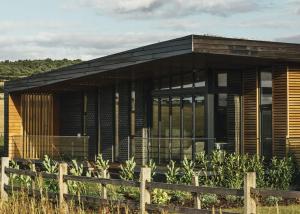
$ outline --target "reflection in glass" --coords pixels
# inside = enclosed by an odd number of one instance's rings
[[[196,139],[203,138],[205,135],[205,108],[204,96],[196,96],[195,99],[195,137]],[[205,150],[205,142],[201,140],[196,140],[195,143],[195,154],[202,152]]]
[[[217,76],[217,86],[220,87],[227,87],[227,73],[218,73]]]
[[[205,87],[205,72],[203,71],[196,71],[195,73],[195,77],[194,86],[197,87]]]
[[[169,144],[168,140],[165,139],[168,138],[169,138],[170,131],[169,120],[169,98],[161,98],[161,138],[164,138],[160,140],[159,151],[160,149],[160,155],[161,161],[163,161],[167,159],[169,155],[168,154],[168,150]]]
[[[272,103],[272,73],[270,72],[261,72],[260,80],[261,90],[261,104],[264,105],[271,105]]]
[[[189,74],[185,74],[183,77],[183,88],[192,88],[193,86],[193,74],[191,73],[187,73]]]
[[[172,97],[172,135],[171,137],[176,139],[172,139],[171,146],[172,151],[171,152],[172,159],[179,160],[180,160],[180,139],[177,138],[180,138],[180,97]]]
[[[218,106],[221,107],[226,107],[227,105],[227,94],[225,93],[222,93],[218,94]]]
[[[192,157],[192,146],[193,128],[193,110],[192,97],[184,97],[183,100],[183,135],[184,139],[182,140],[183,150],[183,155],[184,155],[189,159],[193,158]]]
[[[159,134],[158,132],[158,128],[159,110],[159,100],[158,98],[154,98],[153,100],[152,107],[153,114],[152,119],[152,138],[153,138],[151,142],[151,152],[150,150],[151,159],[157,161],[158,157],[158,147],[159,143],[157,137],[158,139]]]

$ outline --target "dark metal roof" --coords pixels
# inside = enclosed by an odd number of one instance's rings
[[[184,37],[154,44],[103,57],[73,65],[49,72],[43,73],[20,79],[11,81],[5,83],[5,90],[8,92],[20,91],[50,85],[68,80],[75,79],[108,71],[127,67],[157,60],[191,53],[227,55],[252,57],[278,61],[279,62],[295,62],[300,63],[300,44],[296,44],[273,42],[260,41],[241,39],[235,39],[219,37],[192,35]]]

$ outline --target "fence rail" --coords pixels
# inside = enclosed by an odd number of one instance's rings
[[[200,200],[202,194],[208,193],[220,195],[226,195],[243,196],[244,202],[244,214],[256,214],[256,196],[279,196],[285,198],[300,198],[300,191],[282,191],[256,188],[256,177],[255,172],[247,173],[244,179],[244,189],[234,189],[218,187],[209,187],[199,186],[198,177],[194,175],[192,185],[170,184],[151,181],[151,168],[141,168],[140,177],[139,181],[129,181],[118,179],[108,179],[106,171],[102,172],[101,177],[102,178],[68,175],[67,163],[59,163],[58,174],[51,174],[43,172],[38,172],[30,170],[14,169],[9,167],[9,158],[3,157],[1,160],[1,181],[0,185],[1,197],[4,201],[8,199],[8,194],[12,191],[22,191],[26,190],[29,196],[32,195],[42,197],[41,192],[33,188],[36,186],[32,184],[31,188],[23,188],[9,185],[9,176],[7,175],[13,174],[31,176],[33,184],[39,176],[45,178],[58,180],[58,193],[48,192],[47,195],[52,199],[57,199],[60,206],[64,207],[67,205],[67,201],[72,200],[91,203],[98,205],[114,202],[108,199],[107,194],[107,185],[125,186],[139,188],[140,196],[139,202],[125,201],[121,202],[116,200],[114,203],[121,204],[138,209],[143,214],[153,210],[160,211],[167,211],[181,213],[218,213],[229,214],[234,212],[227,212],[215,210],[202,210]],[[151,189],[161,189],[187,192],[192,193],[194,203],[194,207],[181,207],[173,205],[163,206],[165,205],[151,204]],[[95,183],[102,185],[101,192],[101,197],[82,195],[73,195],[68,193],[67,181],[71,181]]]

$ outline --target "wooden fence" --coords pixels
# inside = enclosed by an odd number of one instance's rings
[[[193,185],[171,184],[156,182],[151,182],[151,168],[141,168],[140,177],[140,181],[129,181],[118,179],[106,179],[107,173],[105,172],[102,173],[102,178],[94,177],[78,176],[68,175],[68,163],[60,163],[59,166],[58,174],[51,174],[43,172],[37,172],[33,170],[25,170],[9,168],[9,158],[5,157],[1,157],[1,183],[0,188],[2,201],[8,200],[8,191],[18,191],[22,189],[19,187],[14,187],[9,185],[9,174],[25,175],[30,176],[34,182],[36,178],[40,177],[50,179],[57,179],[58,183],[58,193],[48,193],[47,196],[58,200],[60,207],[67,207],[67,200],[75,200],[86,201],[97,203],[106,204],[111,201],[107,199],[107,192],[106,185],[114,185],[139,188],[140,194],[140,199],[138,204],[131,202],[125,202],[126,205],[135,209],[139,209],[142,214],[153,211],[166,211],[180,213],[218,213],[229,214],[232,212],[227,212],[215,210],[209,210],[201,209],[201,194],[211,193],[209,194],[243,196],[244,198],[244,214],[256,214],[256,202],[255,197],[260,196],[276,196],[291,199],[300,198],[300,191],[284,191],[264,189],[260,189],[256,188],[256,176],[255,172],[247,173],[244,179],[244,189],[234,189],[218,187],[209,187],[199,186],[198,176],[193,176]],[[194,202],[194,208],[172,206],[166,206],[151,203],[151,190],[154,189],[174,190],[192,193]],[[94,183],[102,185],[101,193],[101,197],[89,196],[79,196],[68,194],[68,188],[67,181],[73,181]],[[33,194],[37,196],[41,194],[39,190],[34,189],[34,184],[33,188],[28,190],[28,194]]]

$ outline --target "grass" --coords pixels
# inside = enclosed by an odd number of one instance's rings
[[[257,214],[292,214],[300,214],[300,205],[290,205],[288,206],[278,206],[278,208],[273,206],[274,207],[258,207],[257,210]],[[243,212],[242,208],[238,208],[236,209],[226,209],[223,211],[234,212],[243,213]]]

